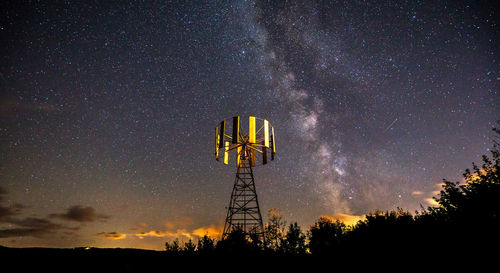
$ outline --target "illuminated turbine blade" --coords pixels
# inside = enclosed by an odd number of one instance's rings
[[[249,142],[251,143],[255,143],[256,135],[255,121],[255,117],[251,116],[249,118]]]
[[[268,126],[269,128],[268,122],[267,120],[264,120],[264,145],[265,147],[269,147],[269,139]]]
[[[262,150],[263,154],[262,152],[263,157],[262,159],[263,161],[262,160],[263,164],[262,162],[263,165],[267,164],[267,149],[266,147],[262,147]]]
[[[225,121],[222,121],[220,124],[219,142],[219,149],[220,149],[224,142],[225,126]]]
[[[241,166],[240,165],[242,153],[242,146],[238,146],[237,149],[237,167]]]
[[[250,152],[250,162],[252,167],[255,167],[255,150],[251,149]]]
[[[232,138],[232,142],[233,144],[237,144],[239,139],[239,116],[235,116],[237,117],[233,117],[233,127]]]
[[[215,134],[215,150],[216,160],[219,160],[219,136],[218,127],[216,127]]]
[[[228,165],[229,161],[229,142],[227,141],[225,142],[224,153],[224,164]]]
[[[275,141],[274,128],[273,126],[271,129],[271,137],[272,147],[271,156],[271,160],[274,160],[275,155],[276,151]]]

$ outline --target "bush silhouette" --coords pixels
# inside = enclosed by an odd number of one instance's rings
[[[257,251],[257,250],[249,239],[246,235],[245,232],[240,229],[234,228],[227,236],[227,237],[219,241],[216,246],[217,253],[228,255],[233,255],[239,253],[249,253]]]
[[[309,241],[309,248],[311,253],[315,255],[323,255],[333,251],[340,246],[340,241],[342,237],[346,231],[346,225],[338,220],[334,221],[326,217],[320,217],[320,219],[313,224],[310,229],[308,233]]]

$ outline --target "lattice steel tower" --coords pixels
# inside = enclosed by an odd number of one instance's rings
[[[215,141],[215,158],[219,161],[220,150],[223,149],[223,162],[227,165],[231,164],[229,158],[231,153],[235,155],[237,170],[233,188],[227,212],[222,238],[226,238],[229,233],[234,229],[238,229],[242,231],[248,236],[253,235],[262,236],[264,231],[262,217],[260,211],[255,185],[254,177],[252,168],[258,165],[264,165],[268,163],[268,154],[274,161],[276,150],[274,132],[274,128],[267,120],[251,116],[248,119],[248,135],[242,134],[244,128],[244,124],[240,123],[240,117],[236,116],[222,121],[216,128]],[[261,156],[256,157],[256,153],[261,154]],[[231,134],[226,134],[226,132],[231,132]]]

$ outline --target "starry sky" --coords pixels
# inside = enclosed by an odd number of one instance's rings
[[[215,236],[221,232],[236,170],[214,160],[214,128],[225,118],[251,115],[267,119],[275,126],[277,158],[269,164],[253,169],[264,222],[269,209],[278,208],[287,222],[297,221],[304,230],[322,215],[354,220],[371,211],[403,208],[412,212],[433,204],[430,198],[437,195],[443,178],[460,182],[461,174],[492,147],[492,128],[500,117],[499,6],[493,1],[192,1],[78,1],[1,1],[0,10],[0,245],[19,247],[32,246],[63,247],[87,246],[162,249],[165,241],[178,237],[185,240],[206,234]]]

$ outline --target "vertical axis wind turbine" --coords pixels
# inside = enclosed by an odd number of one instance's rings
[[[223,239],[234,230],[241,230],[246,236],[253,235],[262,236],[264,231],[262,218],[256,192],[253,172],[252,168],[258,165],[264,165],[268,163],[268,155],[270,155],[270,159],[274,161],[276,150],[274,128],[267,120],[252,116],[248,116],[248,127],[241,123],[239,115],[234,117],[226,119],[220,122],[215,131],[215,156],[216,160],[223,159],[224,165],[229,165],[234,162],[237,167],[236,175],[230,201],[228,208],[222,237]],[[248,128],[248,134],[243,133],[245,128]],[[234,160],[229,160],[232,153]],[[260,157],[255,155],[260,153]],[[228,135],[226,132],[232,132]]]

